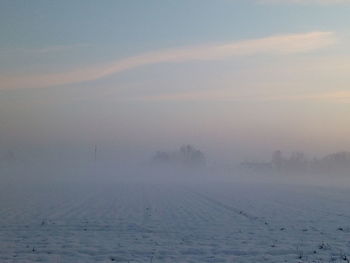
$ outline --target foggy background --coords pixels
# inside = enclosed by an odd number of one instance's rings
[[[290,1],[219,1],[214,5],[209,1],[190,0],[176,4],[169,1],[132,2],[107,1],[97,6],[91,1],[68,5],[38,1],[30,5],[20,1],[5,1],[1,3],[0,80],[0,157],[3,156],[0,168],[22,166],[29,173],[33,167],[56,167],[55,171],[65,175],[65,168],[88,171],[92,163],[99,162],[101,174],[104,168],[112,174],[112,167],[134,168],[147,166],[156,151],[173,151],[184,145],[190,144],[205,153],[206,167],[215,167],[233,175],[242,162],[270,162],[273,151],[280,150],[288,156],[294,152],[303,152],[310,160],[350,149],[350,124],[349,92],[348,5],[344,3],[326,5],[311,1],[304,5]],[[94,147],[98,149],[98,158],[94,161]],[[43,168],[42,177],[50,176],[48,171]],[[13,153],[13,158],[8,158],[8,152]],[[16,160],[10,165],[8,159]]]

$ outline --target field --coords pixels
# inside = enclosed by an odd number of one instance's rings
[[[5,184],[1,185],[0,202],[0,262],[178,262],[350,262],[350,191],[346,188],[247,182],[203,183],[183,182],[163,183],[114,181],[109,183],[51,183],[10,187]]]

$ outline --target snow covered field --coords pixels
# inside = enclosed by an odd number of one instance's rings
[[[181,262],[350,262],[350,191],[346,188],[300,186],[296,185],[245,183],[241,182],[221,183],[158,183],[116,182],[105,184],[70,184],[56,183],[33,186],[27,185],[11,187],[5,184],[1,184],[0,201],[0,262]]]

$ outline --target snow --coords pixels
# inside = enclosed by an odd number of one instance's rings
[[[221,183],[195,183],[183,182],[163,183],[114,181],[109,183],[59,183],[18,186],[1,185],[0,202],[0,262],[173,262],[349,262],[350,254],[350,191],[346,188],[268,183],[240,182],[236,181]]]

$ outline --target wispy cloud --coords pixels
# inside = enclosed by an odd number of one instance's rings
[[[323,93],[312,96],[310,96],[311,99],[325,101],[337,103],[343,103],[350,104],[350,91],[348,90],[340,90],[338,91],[331,92],[325,93]]]
[[[96,80],[117,73],[143,66],[162,63],[182,63],[190,61],[203,61],[222,60],[240,56],[248,56],[260,54],[279,55],[291,54],[309,52],[327,47],[337,42],[336,35],[332,32],[313,32],[309,33],[280,35],[263,38],[228,43],[187,47],[157,51],[143,54],[123,59],[110,63],[104,65],[88,67],[83,69],[78,69],[67,72],[51,74],[0,76],[0,89],[34,87],[45,87],[77,83]]]
[[[296,101],[312,101],[324,103],[329,103],[344,104],[342,103],[350,104],[350,91],[346,90],[339,90],[331,92],[310,93],[298,94],[274,94],[270,92],[242,92],[245,94],[238,94],[229,89],[222,89],[218,90],[208,90],[187,92],[183,92],[148,96],[131,98],[131,100],[148,101],[211,101],[230,102],[251,101],[255,102],[264,101],[283,101],[287,102]]]

